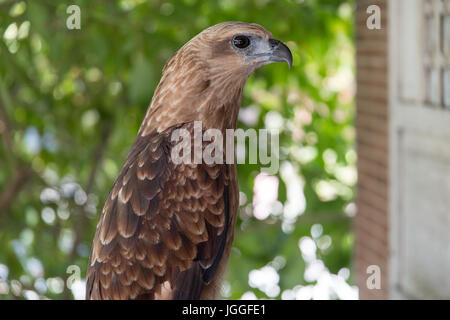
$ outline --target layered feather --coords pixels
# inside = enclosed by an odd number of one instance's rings
[[[87,299],[122,299],[155,298],[168,283],[173,298],[198,298],[202,287],[210,282],[218,263],[221,259],[226,241],[229,219],[229,202],[227,165],[183,164],[174,165],[170,157],[173,144],[170,140],[171,129],[163,133],[139,138],[134,145],[132,151],[115,184],[105,204],[97,228],[87,274]],[[200,280],[188,295],[185,283]],[[193,132],[193,123],[181,127]]]

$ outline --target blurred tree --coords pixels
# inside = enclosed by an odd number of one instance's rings
[[[251,77],[245,90],[239,127],[280,129],[280,172],[274,176],[260,174],[260,165],[243,164],[238,166],[241,192],[241,206],[235,241],[223,293],[226,298],[350,298],[358,296],[347,283],[352,283],[350,269],[353,240],[351,230],[354,190],[356,180],[353,119],[353,0],[301,0],[202,1],[196,0],[160,1],[128,0],[112,1],[64,0],[0,1],[0,167],[0,298],[83,298],[83,282],[75,281],[71,291],[66,284],[76,278],[78,265],[83,279],[99,212],[134,139],[166,61],[180,46],[206,27],[223,21],[236,20],[259,23],[288,43],[294,55],[294,67],[289,73],[284,67],[269,65],[259,70]],[[67,9],[73,3],[81,8],[81,30],[66,28]]]

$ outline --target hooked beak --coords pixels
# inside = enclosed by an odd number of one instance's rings
[[[293,60],[292,54],[290,50],[285,44],[280,41],[276,39],[269,39],[268,41],[261,39],[256,42],[252,51],[248,53],[247,57],[254,61],[258,62],[261,66],[273,62],[287,62],[290,70]]]
[[[293,62],[293,59],[292,54],[289,48],[282,42],[276,39],[269,39],[269,44],[272,50],[272,52],[270,56],[270,61],[273,62],[287,62],[289,67],[290,70]]]

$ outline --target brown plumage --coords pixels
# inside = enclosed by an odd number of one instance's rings
[[[175,164],[171,158],[171,151],[176,143],[170,138],[175,129],[184,128],[194,136],[194,121],[202,121],[202,131],[212,127],[221,130],[225,136],[225,129],[236,129],[238,112],[240,107],[242,90],[248,78],[257,67],[275,61],[287,61],[291,66],[292,56],[286,46],[277,40],[271,38],[271,34],[260,25],[237,22],[226,22],[208,28],[184,45],[167,63],[144,120],[126,161],[106,201],[97,227],[87,273],[86,299],[210,299],[216,297],[232,244],[239,197],[236,164]]]

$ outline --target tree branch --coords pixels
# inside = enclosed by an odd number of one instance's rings
[[[99,168],[103,159],[105,149],[106,149],[108,141],[112,131],[110,122],[106,121],[103,126],[102,135],[95,153],[93,158],[93,162],[88,180],[85,189],[86,194],[89,195],[93,191],[95,183],[95,179],[99,170]],[[70,255],[71,262],[75,257],[77,248],[81,240],[82,235],[86,227],[87,221],[86,211],[84,206],[78,206],[76,211],[78,218],[79,216],[78,222],[75,227],[75,238],[73,246]]]
[[[2,78],[0,76],[0,131],[5,149],[4,154],[10,171],[13,172],[15,168],[14,153],[14,149],[12,141],[12,126],[8,119],[8,113],[13,109],[12,105],[12,101],[5,84]]]
[[[16,170],[10,182],[6,186],[2,193],[0,193],[0,214],[5,212],[9,207],[16,196],[25,185],[26,183],[32,175],[31,171],[25,168],[20,168],[22,169]]]
[[[307,214],[299,216],[298,219],[296,223],[303,224],[313,224],[317,223],[324,224],[332,222],[351,221],[352,219],[351,217],[342,212],[316,212],[312,214]]]

